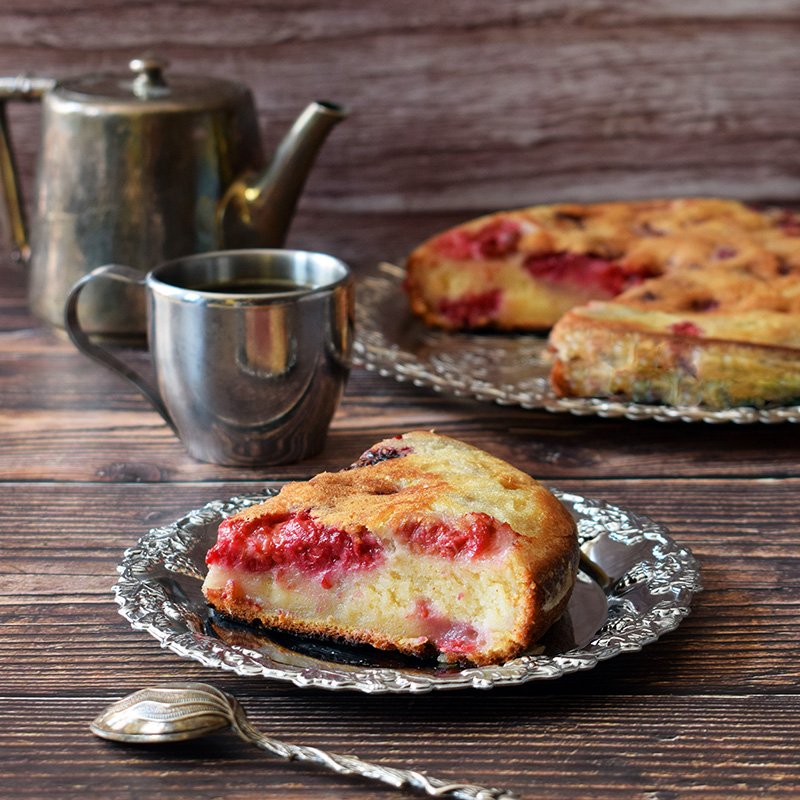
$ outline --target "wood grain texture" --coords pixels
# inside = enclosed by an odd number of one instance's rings
[[[538,202],[684,194],[724,194],[747,199],[795,201],[800,193],[800,56],[796,47],[800,9],[792,2],[690,3],[680,0],[648,5],[627,0],[587,3],[582,0],[484,3],[474,0],[392,3],[335,2],[187,3],[178,0],[133,5],[107,0],[64,5],[56,0],[40,0],[35,4],[5,3],[0,11],[0,73],[41,72],[60,77],[101,70],[125,71],[128,58],[152,48],[169,57],[175,71],[229,76],[252,85],[268,142],[273,145],[306,101],[319,97],[333,98],[352,108],[352,118],[332,136],[309,183],[304,209],[345,211],[356,232],[374,212],[475,212]],[[38,114],[33,107],[14,108],[15,128],[26,185],[30,187],[38,138]]]
[[[53,691],[77,694],[102,689],[112,692],[123,684],[131,690],[165,675],[203,680],[204,670],[161,650],[146,634],[130,631],[117,613],[110,593],[122,553],[150,528],[166,524],[207,502],[257,490],[263,482],[238,483],[182,483],[171,486],[111,484],[0,484],[0,540],[4,557],[0,559],[0,672],[5,673],[5,691],[37,696]],[[642,653],[629,655],[560,682],[565,693],[593,694],[600,683],[608,693],[775,693],[796,691],[800,646],[795,629],[800,610],[800,525],[794,510],[800,480],[770,481],[670,480],[561,481],[558,487],[618,504],[668,527],[678,542],[691,548],[702,564],[704,591],[696,598],[692,615],[674,632]],[[92,668],[84,675],[73,673],[72,659],[92,658]],[[71,675],[70,688],[61,687],[65,673]],[[42,519],[42,508],[51,509],[47,519]]]
[[[414,764],[438,775],[507,786],[524,796],[665,798],[794,797],[798,789],[797,665],[800,651],[796,633],[800,602],[800,522],[795,505],[800,483],[792,427],[751,429],[611,423],[552,417],[475,403],[458,403],[357,371],[333,434],[334,447],[317,460],[287,469],[239,473],[189,461],[151,413],[138,407],[139,400],[101,372],[93,373],[64,343],[31,325],[0,337],[0,397],[6,402],[0,436],[4,473],[0,481],[0,672],[4,677],[0,774],[18,797],[194,797],[198,796],[385,797],[391,792],[268,759],[230,736],[158,750],[115,746],[92,739],[86,725],[108,702],[135,689],[172,680],[209,680],[242,698],[257,724],[288,740],[351,752],[385,763]],[[702,561],[704,588],[681,627],[641,652],[619,656],[584,674],[497,691],[380,698],[303,690],[273,682],[214,672],[162,650],[148,634],[132,631],[118,614],[110,594],[121,553],[149,528],[166,523],[212,499],[228,497],[319,468],[335,468],[374,439],[413,419],[540,468],[558,488],[617,503],[666,525]],[[108,473],[93,475],[98,463],[111,465]]]
[[[504,693],[476,696],[464,705],[459,724],[450,722],[452,702],[437,698],[423,702],[396,698],[381,704],[359,697],[347,706],[328,696],[241,697],[255,724],[288,741],[319,745],[390,765],[410,763],[440,777],[504,786],[531,797],[697,797],[726,800],[732,797],[791,796],[800,789],[800,767],[784,744],[797,737],[798,697],[781,695],[758,701],[745,697],[707,697],[699,714],[694,698],[632,697],[530,697]],[[75,719],[90,720],[105,706],[105,698],[94,697],[58,699],[3,703],[5,725],[0,740],[7,766],[24,770],[34,756],[39,763],[34,778],[19,789],[18,797],[35,798],[54,792],[61,798],[96,794],[99,774],[103,774],[103,798],[129,798],[132,786],[151,796],[202,797],[224,777],[226,798],[256,798],[269,786],[270,796],[388,798],[395,794],[351,779],[337,778],[301,765],[286,765],[223,733],[194,743],[153,747],[122,747],[94,739]],[[731,747],[731,734],[750,743],[746,750]],[[64,748],[74,754],[65,777]],[[494,750],[480,749],[480,741],[493,742]]]
[[[673,476],[800,477],[797,455],[800,427],[792,425],[745,426],[642,422],[632,428],[627,420],[607,420],[499,407],[489,402],[460,401],[355,368],[342,404],[333,421],[326,449],[319,455],[298,464],[261,470],[223,468],[195,461],[138,392],[113,373],[83,357],[64,337],[42,329],[25,311],[21,277],[6,294],[8,329],[0,328],[0,480],[136,482],[182,481],[270,477],[302,480],[325,468],[346,466],[375,441],[410,429],[426,428],[462,438],[520,466],[543,480],[602,475],[610,479],[630,475],[632,468],[640,478]],[[149,367],[143,351],[127,350],[123,357],[142,371]],[[81,442],[81,459],[74,458],[76,439]]]

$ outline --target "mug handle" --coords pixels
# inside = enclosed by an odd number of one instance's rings
[[[105,348],[93,342],[81,326],[78,314],[78,300],[83,289],[93,280],[106,278],[144,287],[146,282],[140,271],[121,265],[112,264],[95,268],[74,284],[66,300],[64,319],[65,327],[70,339],[79,350],[97,362],[107,367],[129,381],[142,393],[173,431],[177,434],[176,426],[163,401],[157,388]]]

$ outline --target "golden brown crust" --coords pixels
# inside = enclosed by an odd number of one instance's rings
[[[315,518],[325,525],[346,528],[356,523],[374,531],[386,527],[396,527],[403,521],[433,512],[454,518],[480,510],[507,523],[528,542],[533,543],[531,558],[546,559],[554,542],[571,536],[574,523],[564,508],[548,490],[530,476],[505,462],[463,442],[426,431],[413,431],[377,443],[370,449],[393,448],[409,450],[408,455],[380,461],[369,468],[320,473],[308,481],[287,484],[277,496],[239,512],[236,518],[253,519],[268,513],[279,514],[313,508]],[[525,491],[525,501],[520,510],[508,507],[506,515],[489,501],[504,494],[509,487]]]
[[[537,573],[532,572],[529,577],[531,589],[525,603],[526,612],[523,616],[526,623],[515,632],[515,637],[519,644],[518,649],[504,653],[501,660],[506,660],[531,646],[540,639],[561,616],[568,605],[571,595],[571,590],[563,595],[557,603],[547,608],[547,598],[554,592],[558,592],[563,584],[565,574],[575,576],[578,568],[579,552],[577,546],[571,551],[563,550],[558,560],[548,566],[548,570]]]

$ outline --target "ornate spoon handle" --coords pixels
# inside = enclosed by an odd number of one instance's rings
[[[487,788],[470,784],[450,783],[410,770],[386,767],[365,762],[354,756],[329,753],[317,748],[287,744],[267,736],[252,726],[244,710],[235,698],[215,687],[204,683],[183,683],[140,690],[112,704],[94,720],[90,729],[98,736],[115,741],[145,743],[171,742],[197,738],[229,726],[243,739],[283,759],[307,762],[343,775],[355,775],[385,783],[397,788],[411,788],[423,791],[430,796],[463,800],[518,800],[513,794],[497,788]]]
[[[423,791],[430,796],[463,800],[517,800],[517,796],[500,788],[488,788],[470,784],[450,783],[428,776],[416,771],[383,766],[369,763],[354,756],[333,754],[313,747],[293,745],[270,738],[252,726],[238,701],[228,695],[234,714],[232,726],[241,738],[283,759],[308,762],[343,775],[356,775],[385,783],[397,788],[412,788]]]

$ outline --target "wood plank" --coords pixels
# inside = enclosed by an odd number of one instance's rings
[[[222,468],[193,461],[160,418],[127,382],[84,357],[62,336],[55,336],[21,311],[26,327],[0,332],[0,479],[62,481],[184,481],[216,479],[306,478],[322,469],[345,467],[376,440],[415,428],[433,428],[481,447],[544,479],[601,475],[612,478],[628,475],[632,467],[640,477],[681,476],[797,476],[800,472],[797,456],[798,427],[789,424],[739,426],[610,420],[501,407],[491,403],[452,398],[355,368],[342,405],[333,421],[328,444],[323,453],[300,464],[259,470]],[[147,357],[140,351],[128,350],[123,357],[143,371],[147,369]]]
[[[160,485],[0,485],[0,540],[4,552],[0,564],[0,664],[7,692],[38,695],[62,691],[66,679],[72,693],[123,686],[133,689],[164,676],[216,681],[225,677],[162,651],[149,635],[132,631],[118,615],[110,593],[122,552],[150,527],[165,524],[212,499],[223,499],[253,488],[252,482],[178,485],[165,492]],[[633,693],[796,692],[800,645],[795,632],[800,603],[800,572],[797,568],[800,549],[800,522],[795,509],[800,480],[755,482],[701,481],[565,481],[562,488],[616,503],[668,526],[676,540],[693,550],[701,563],[705,590],[694,599],[693,612],[680,628],[646,650],[604,663],[590,673],[566,677],[559,682],[567,693]],[[261,681],[244,681],[255,692]],[[24,491],[25,505],[17,502]]]
[[[613,479],[635,472],[639,477],[702,476],[732,476],[787,477],[800,475],[797,446],[800,429],[795,425],[717,425],[607,420],[502,407],[486,402],[460,400],[385,378],[360,368],[354,368],[343,403],[333,421],[329,442],[322,454],[297,465],[258,470],[223,468],[195,462],[133,387],[76,351],[63,335],[55,335],[31,318],[24,307],[24,273],[19,269],[5,273],[10,290],[0,298],[0,479],[60,481],[163,481],[291,479],[306,478],[322,469],[344,467],[375,441],[412,428],[433,428],[483,448],[545,480],[602,476]],[[144,371],[148,360],[142,351],[127,350],[123,357]]]
[[[271,147],[306,101],[323,95],[352,106],[353,116],[324,149],[303,201],[308,209],[342,209],[361,218],[375,211],[442,210],[472,212],[544,201],[683,194],[725,194],[751,199],[796,200],[800,189],[797,148],[800,116],[795,78],[800,62],[795,44],[800,14],[789,2],[717,4],[672,0],[653,9],[629,1],[598,4],[540,2],[488,4],[476,2],[407,3],[401,19],[389,4],[336,3],[264,8],[236,0],[223,11],[209,3],[186,15],[181,1],[158,3],[147,10],[102,1],[66,11],[54,0],[43,0],[35,10],[7,4],[0,13],[0,72],[12,75],[25,70],[63,75],[116,68],[119,72],[153,29],[162,31],[158,46],[170,56],[176,71],[224,75],[251,83]],[[15,109],[15,132],[29,196],[38,138],[38,116],[32,108]]]
[[[51,409],[21,408],[0,409],[0,478],[5,480],[86,481],[185,481],[223,479],[306,478],[323,469],[343,468],[377,440],[416,428],[434,429],[485,449],[544,480],[601,475],[609,479],[626,476],[633,467],[641,477],[698,476],[734,476],[787,477],[800,475],[796,454],[799,431],[795,425],[717,426],[697,424],[615,421],[500,408],[488,403],[451,402],[432,392],[402,386],[355,371],[343,403],[333,421],[327,445],[323,452],[298,464],[256,469],[214,466],[192,460],[162,420],[134,393],[104,391],[103,385],[116,379],[90,364],[74,363],[79,375],[93,376],[70,396],[80,406],[84,392],[100,392],[89,397],[85,409],[54,413]],[[54,385],[56,394],[72,393],[73,386],[48,371],[39,388]],[[52,402],[45,390],[28,396],[42,397],[45,407]],[[21,390],[16,405],[24,404],[25,392]],[[121,410],[104,410],[104,404]]]
[[[503,786],[527,797],[584,798],[612,795],[627,798],[684,796],[709,800],[757,797],[790,797],[800,789],[798,750],[800,698],[786,695],[769,698],[704,697],[699,709],[696,697],[575,697],[514,691],[435,696],[423,698],[380,698],[322,693],[285,696],[240,696],[255,725],[288,741],[350,753],[388,765],[412,765],[440,777]],[[0,734],[4,758],[0,776],[13,783],[16,797],[35,798],[52,791],[59,797],[83,797],[97,789],[98,775],[102,775],[104,798],[128,798],[133,785],[160,796],[205,796],[209,786],[225,784],[225,797],[242,798],[278,794],[283,797],[390,797],[390,791],[271,758],[228,734],[185,744],[142,747],[115,745],[91,737],[86,724],[107,705],[108,696],[2,701],[5,724]],[[452,702],[459,702],[462,712],[457,722],[452,719]],[[64,753],[70,753],[68,771]]]
[[[0,784],[14,798],[73,797],[380,798],[394,793],[267,758],[230,735],[157,749],[116,746],[92,738],[86,724],[111,700],[143,686],[177,679],[210,681],[241,697],[256,724],[291,741],[360,754],[386,764],[412,764],[442,776],[505,786],[526,797],[656,800],[800,796],[799,686],[800,544],[798,426],[667,425],[555,415],[454,399],[355,369],[324,453],[301,464],[261,470],[226,469],[194,462],[137,393],[32,320],[26,308],[24,268],[3,263],[0,293],[0,671],[3,675]],[[649,5],[629,0],[446,0],[397,4],[346,0],[268,3],[167,0],[135,7],[122,0],[89,0],[77,5],[48,0],[9,0],[0,9],[0,73],[74,74],[119,69],[148,42],[171,60],[175,71],[229,77],[251,85],[269,150],[308,100],[326,96],[352,107],[351,118],[331,135],[308,182],[288,244],[338,254],[362,274],[381,260],[397,261],[428,235],[484,211],[536,202],[708,193],[787,203],[800,198],[800,107],[798,89],[800,10],[794,0],[673,0]],[[663,524],[701,560],[704,586],[682,626],[639,652],[618,656],[585,673],[501,690],[392,697],[316,691],[211,670],[162,650],[149,634],[133,631],[119,615],[110,593],[122,552],[144,532],[206,502],[344,465],[379,438],[415,427],[434,428],[496,453],[559,488],[614,502]],[[12,103],[9,114],[29,204],[40,132],[40,108]],[[0,252],[9,245],[0,213]],[[141,351],[126,355],[144,368]]]

